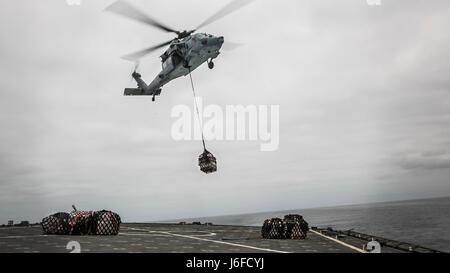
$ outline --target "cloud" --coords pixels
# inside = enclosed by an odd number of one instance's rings
[[[402,168],[410,170],[428,170],[443,169],[450,168],[450,153],[443,151],[428,151],[421,153],[409,154],[400,159],[398,163]]]

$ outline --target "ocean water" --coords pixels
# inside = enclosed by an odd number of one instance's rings
[[[189,222],[196,221],[227,225],[262,226],[265,219],[275,217],[283,218],[287,214],[302,214],[310,226],[325,227],[330,227],[341,230],[347,230],[352,229],[355,231],[382,237],[421,245],[427,247],[447,252],[450,252],[450,197],[442,198],[381,203],[321,208],[272,212],[199,218],[179,220]]]

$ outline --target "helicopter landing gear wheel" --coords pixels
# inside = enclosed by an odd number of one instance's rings
[[[155,102],[156,98],[155,100],[155,94],[152,98],[152,102]]]
[[[211,59],[208,63],[208,65],[209,69],[213,69],[215,64],[214,63]]]

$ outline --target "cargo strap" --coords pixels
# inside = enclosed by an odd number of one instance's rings
[[[191,70],[189,67],[189,72],[192,89],[195,103],[196,111],[197,111],[197,115],[201,131],[202,141],[204,149],[206,152],[206,147],[205,142],[203,130],[202,118],[201,118],[197,101],[197,97],[195,91],[192,75]]]

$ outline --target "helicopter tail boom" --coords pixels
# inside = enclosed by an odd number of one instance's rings
[[[160,89],[158,89],[154,91],[145,91],[144,89],[140,88],[126,88],[124,91],[124,95],[127,96],[158,96],[160,95],[162,90]]]
[[[161,93],[161,88],[156,88],[151,84],[152,85],[147,85],[142,79],[140,74],[136,72],[135,71],[132,75],[132,76],[135,80],[137,82],[138,88],[126,88],[124,91],[124,95],[127,96],[153,96],[153,100],[155,96],[159,96]]]

